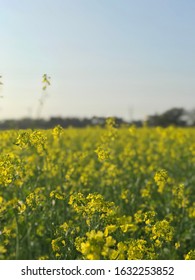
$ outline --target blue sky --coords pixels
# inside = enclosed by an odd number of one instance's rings
[[[41,112],[42,117],[59,116],[69,116],[90,117],[94,115],[103,116],[118,116],[126,119],[135,118],[133,119],[144,118],[148,115],[162,112],[172,107],[182,107],[190,109],[195,107],[195,38],[194,34],[195,24],[195,1],[190,0],[78,0],[9,0],[1,1],[0,12],[0,73],[3,77],[0,92],[4,97],[0,99],[0,119],[27,117],[36,117],[38,104],[42,93],[41,77],[46,72],[51,78],[51,85],[47,91],[48,97]]]

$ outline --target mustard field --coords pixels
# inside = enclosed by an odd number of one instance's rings
[[[176,128],[172,127],[164,128],[150,128],[146,126],[142,128],[128,127],[116,128],[113,119],[108,119],[106,128],[94,127],[82,129],[71,128],[65,129],[58,126],[51,130],[14,130],[0,131],[0,259],[6,260],[13,259],[42,260],[46,259],[95,260],[130,260],[195,259],[195,128]]]

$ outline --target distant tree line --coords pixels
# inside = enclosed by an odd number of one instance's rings
[[[165,127],[170,126],[170,125],[183,127],[188,126],[195,126],[195,109],[190,110],[186,110],[183,108],[174,108],[170,109],[161,114],[157,114],[150,116],[148,116],[147,121],[148,125],[151,126],[160,126]]]
[[[90,126],[94,126],[98,125],[104,127],[106,122],[106,117],[79,118],[75,117],[72,118],[52,117],[48,120],[44,119],[40,119],[24,118],[17,120],[5,120],[0,122],[0,129],[4,130],[7,129],[29,129],[27,128],[36,129],[47,129],[52,128],[58,125],[62,126],[63,128],[72,127],[76,127],[80,128]],[[173,108],[168,110],[161,114],[149,115],[145,121],[141,120],[128,121],[124,121],[123,119],[118,117],[114,117],[117,126],[126,125],[134,125],[138,127],[142,127],[146,122],[148,126],[154,127],[157,126],[166,127],[171,125],[179,127],[184,127],[195,126],[195,108],[189,111],[182,108]]]
[[[48,120],[39,118],[40,119],[24,118],[17,120],[14,119],[10,120],[5,120],[0,122],[0,129],[29,129],[27,128],[36,129],[46,129],[53,128],[58,125],[59,125],[64,128],[70,127],[74,127],[81,128],[89,126],[94,126],[98,125],[103,127],[104,126],[106,122],[106,118],[104,117],[81,118],[74,117],[70,118],[69,117],[65,118],[59,117],[52,117]],[[114,117],[117,125],[120,126],[123,124],[128,124],[122,118]]]

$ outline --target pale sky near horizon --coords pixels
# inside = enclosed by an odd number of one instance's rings
[[[27,117],[36,117],[38,104],[41,94],[41,77],[46,72],[51,78],[51,85],[47,91],[48,96],[41,113],[41,117],[60,116],[64,117],[73,116],[83,117],[100,116],[116,116],[128,119],[144,118],[148,115],[162,112],[173,107],[180,107],[191,109],[195,107],[195,1],[191,0],[53,0],[0,0],[0,73],[3,83],[0,87],[0,95],[4,96],[0,100],[0,120],[5,119]]]

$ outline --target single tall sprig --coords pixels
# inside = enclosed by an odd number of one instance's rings
[[[3,85],[2,80],[1,82],[2,76],[0,74],[0,86]],[[1,99],[3,96],[4,95],[0,95]]]
[[[42,91],[41,98],[39,100],[39,107],[38,105],[37,116],[39,120],[44,104],[45,104],[45,101],[48,95],[47,94],[47,87],[51,85],[50,81],[51,77],[46,74],[45,73],[42,77]]]

